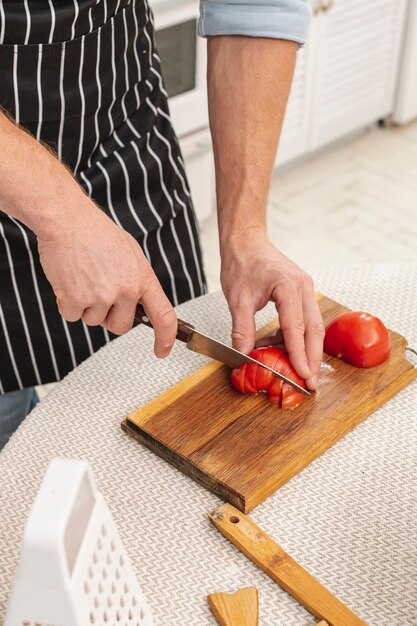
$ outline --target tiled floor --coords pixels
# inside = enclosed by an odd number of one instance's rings
[[[417,122],[405,127],[374,128],[342,145],[331,148],[275,175],[271,187],[268,220],[270,237],[279,249],[307,270],[327,265],[367,262],[417,261]],[[202,240],[209,291],[219,289],[219,260],[216,219],[214,215],[202,224]]]

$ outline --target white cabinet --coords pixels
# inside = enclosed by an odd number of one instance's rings
[[[207,128],[201,131],[180,139],[180,144],[185,163],[194,206],[197,217],[200,222],[209,217],[215,207],[215,178],[213,153],[210,133]]]
[[[406,24],[404,47],[395,105],[392,118],[395,123],[402,124],[406,124],[417,118],[417,12],[417,3],[414,1],[410,1],[409,11]]]
[[[312,55],[309,53],[311,44],[309,40],[306,46],[299,50],[297,54],[297,62],[281,135],[279,150],[279,159],[280,163],[291,160],[307,151],[308,121],[308,113],[309,109],[307,101],[307,88],[311,75],[311,61]]]
[[[298,52],[296,71],[288,105],[277,162],[281,164],[325,145],[364,127],[392,113],[394,105],[394,93],[399,70],[399,59],[403,37],[405,12],[408,4],[407,0],[316,0],[308,41],[305,47]]]

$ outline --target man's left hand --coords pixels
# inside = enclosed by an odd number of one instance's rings
[[[221,283],[232,317],[232,334],[233,346],[240,351],[247,353],[254,348],[256,330],[254,317],[256,312],[264,308],[269,301],[274,301],[279,316],[280,326],[286,349],[292,364],[299,375],[306,379],[307,387],[312,390],[316,388],[319,375],[323,348],[324,327],[320,311],[314,295],[313,281],[310,276],[278,250],[272,244],[263,230],[249,230],[227,239],[227,245],[222,247]],[[268,338],[268,345],[282,341],[279,333],[276,339]]]

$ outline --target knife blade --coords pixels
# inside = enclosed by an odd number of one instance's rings
[[[308,390],[302,387],[292,380],[266,365],[239,351],[195,329],[193,325],[188,322],[178,319],[178,329],[176,339],[185,343],[188,349],[221,362],[232,368],[238,367],[245,362],[256,364],[264,368],[305,395],[310,396],[311,394]],[[142,305],[138,304],[136,309],[135,320],[138,323],[142,323],[152,328],[153,326]]]

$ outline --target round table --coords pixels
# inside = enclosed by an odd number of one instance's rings
[[[28,513],[49,461],[56,456],[86,459],[91,465],[98,486],[107,501],[154,616],[155,626],[212,626],[216,623],[207,605],[206,595],[218,591],[232,591],[243,586],[256,586],[260,593],[260,625],[265,626],[310,626],[318,621],[250,562],[211,525],[206,514],[221,503],[219,499],[123,433],[119,424],[126,415],[202,365],[205,359],[176,344],[170,359],[157,360],[152,353],[152,330],[140,326],[99,351],[59,383],[25,421],[0,455],[0,623],[3,619],[8,595],[18,561],[20,543]],[[249,514],[285,550],[371,626],[405,626],[415,624],[416,502],[415,486],[417,414],[417,383],[413,383]],[[350,308],[367,310],[380,316],[388,326],[404,335],[412,346],[417,348],[417,265],[362,265],[346,267],[338,266],[313,272],[317,289]],[[227,343],[230,335],[230,317],[222,294],[214,293],[178,307],[180,316]],[[271,305],[258,315],[257,325],[265,323],[275,314]]]

